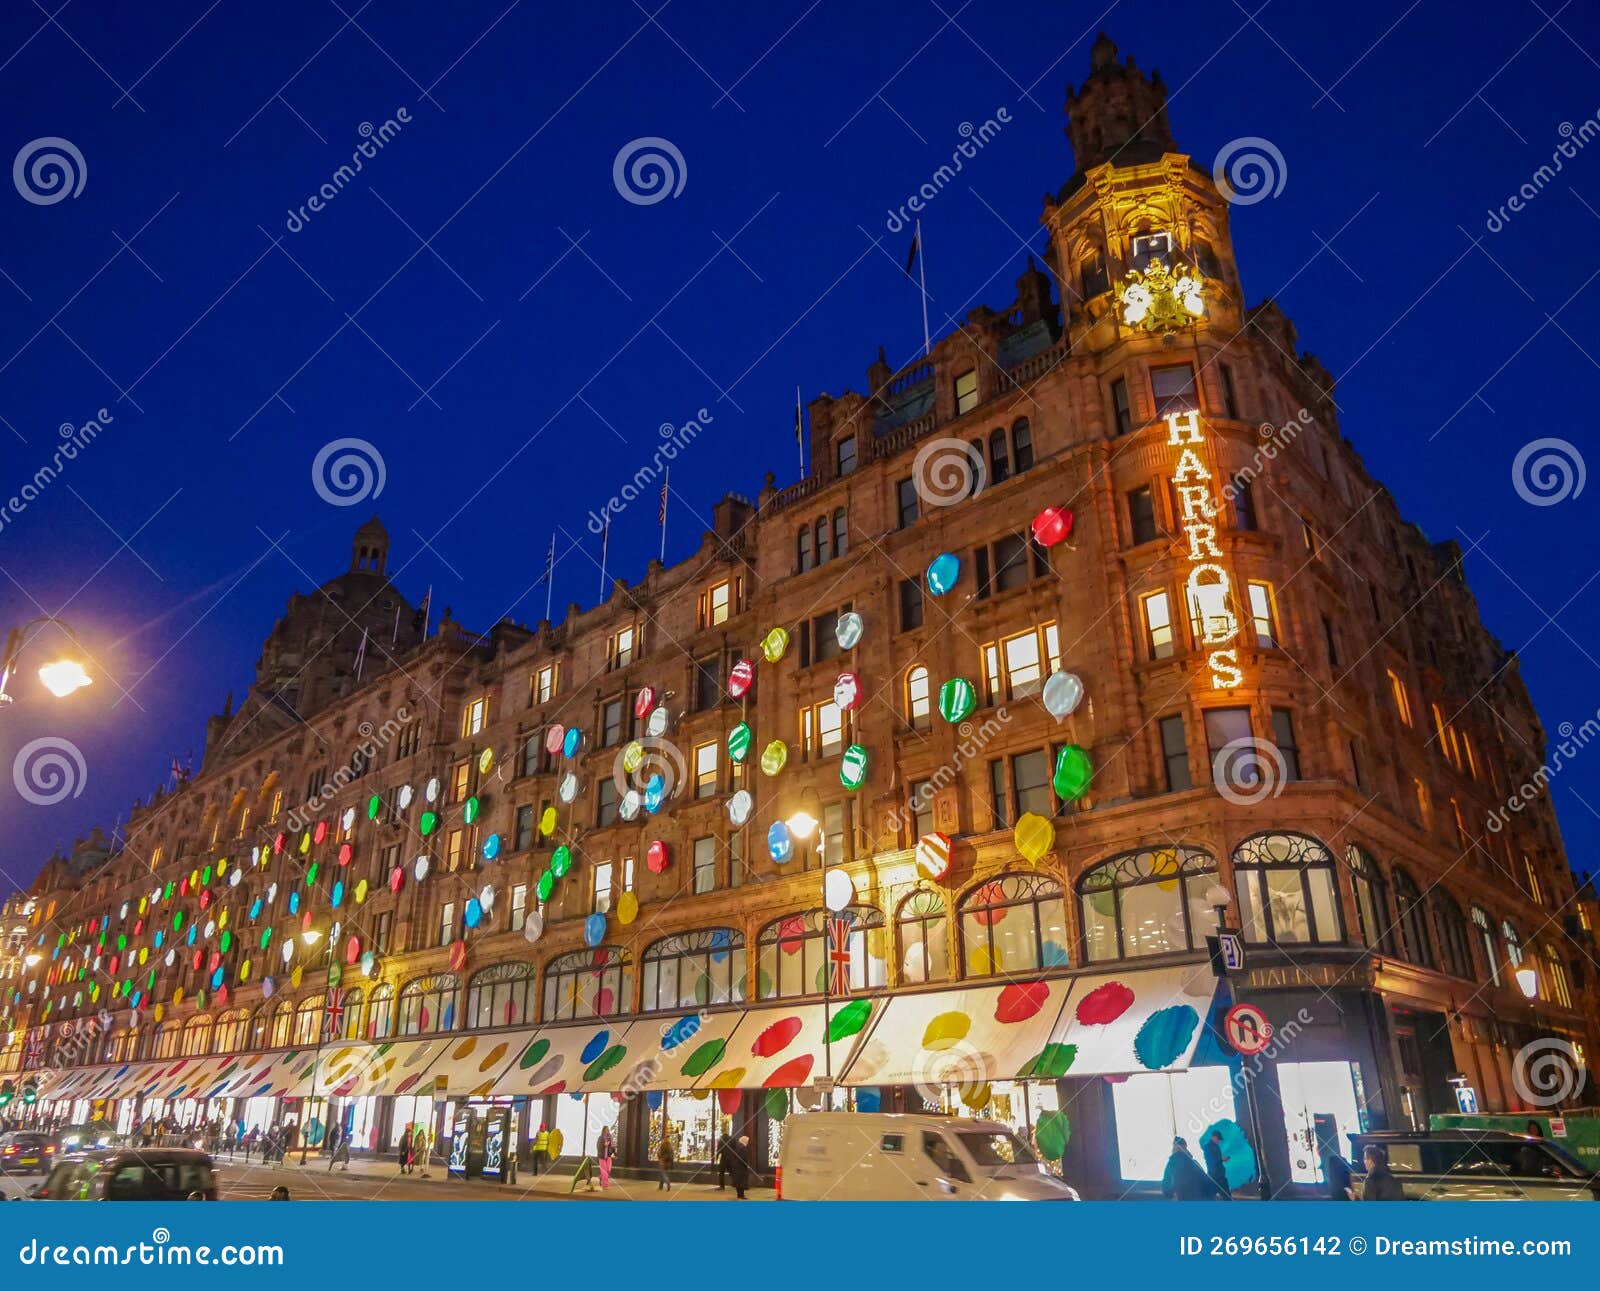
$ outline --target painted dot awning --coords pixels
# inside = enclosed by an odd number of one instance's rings
[[[720,1054],[694,1076],[693,1090],[799,1088],[831,1075],[834,1080],[845,1070],[884,1002],[879,998],[863,997],[852,1000],[775,1005],[743,1011]]]

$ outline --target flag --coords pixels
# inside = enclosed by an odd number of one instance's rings
[[[664,526],[666,521],[669,491],[670,466],[663,474],[663,482],[660,494],[658,524]]]
[[[602,552],[600,564],[601,570],[600,604],[604,604],[608,597],[608,588],[606,574],[609,540],[609,516],[604,523],[602,535]]]
[[[30,1068],[42,1065],[44,1054],[44,1043],[42,1033],[36,1030],[30,1033],[26,1048],[24,1060],[24,1066]]]
[[[547,600],[544,620],[549,623],[553,599],[553,579],[556,551],[556,533],[553,531],[543,580],[547,587]]]
[[[854,923],[854,917],[848,913],[830,916],[828,922],[829,994],[843,996],[850,994],[849,975],[851,957],[849,944],[850,936]]]
[[[905,276],[909,279],[915,266],[920,247],[920,221],[915,230],[909,248],[904,271]]]
[[[432,590],[431,585],[413,616],[413,631],[419,634],[422,639],[426,640],[431,617],[431,596]]]
[[[341,1035],[344,1017],[343,988],[335,988],[328,993],[326,1006],[324,1031],[328,1038],[337,1038]]]
[[[803,415],[800,386],[796,387],[796,400],[794,428],[797,445],[803,448],[804,444],[803,425]]]

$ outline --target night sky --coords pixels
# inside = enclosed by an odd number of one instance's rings
[[[112,414],[101,436],[0,531],[0,627],[60,611],[91,643],[100,681],[62,705],[33,686],[0,719],[0,869],[26,883],[55,845],[115,819],[201,746],[204,718],[249,684],[260,644],[289,597],[345,569],[353,528],[378,509],[393,535],[392,573],[413,602],[429,589],[469,627],[544,615],[540,575],[553,528],[564,529],[554,601],[593,604],[601,581],[586,520],[654,448],[658,427],[710,411],[713,421],[673,469],[668,561],[695,550],[717,496],[794,480],[793,396],[862,387],[879,343],[899,366],[923,341],[918,295],[902,273],[909,236],[885,222],[975,126],[1010,117],[922,217],[935,333],[981,303],[1004,309],[1028,252],[1041,250],[1040,198],[1072,173],[1061,113],[1066,83],[1082,83],[1098,28],[1165,78],[1178,145],[1207,167],[1230,140],[1260,136],[1282,153],[1287,179],[1279,195],[1234,210],[1234,237],[1249,304],[1273,295],[1335,378],[1345,433],[1430,538],[1459,540],[1488,626],[1514,650],[1548,729],[1600,710],[1600,575],[1592,533],[1600,483],[1555,505],[1530,506],[1513,487],[1512,460],[1528,440],[1557,435],[1592,454],[1600,187],[1600,108],[1600,12],[1578,3],[1288,5],[868,3],[576,5],[434,0],[168,0],[150,5],[49,0],[0,12],[0,161],[44,137],[70,140],[87,168],[78,196],[41,204],[0,186],[0,499],[14,495],[55,452],[61,426]],[[43,734],[72,739],[88,765],[83,794],[50,807],[29,806],[8,781],[15,750]],[[320,448],[344,436],[376,444],[387,474],[377,500],[340,508],[317,496],[310,467]],[[1591,749],[1550,786],[1575,867],[1587,869],[1600,831],[1600,748]],[[612,177],[618,151],[644,136],[669,140],[684,159],[682,192],[649,205],[623,200]],[[636,579],[659,544],[653,498],[628,510],[612,528],[611,571]],[[321,211],[290,218],[386,120],[389,138]],[[1572,133],[1573,155],[1517,214],[1489,220]]]

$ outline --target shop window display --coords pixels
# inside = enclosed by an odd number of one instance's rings
[[[1180,846],[1145,849],[1116,856],[1089,870],[1080,881],[1079,889],[1086,962],[1091,963],[1198,949],[1215,920],[1207,894],[1215,884],[1216,863],[1210,855],[1195,848]]]
[[[1198,1156],[1202,1133],[1221,1120],[1239,1120],[1229,1068],[1220,1065],[1195,1067],[1183,1072],[1132,1075],[1112,1086],[1119,1173],[1124,1180],[1132,1182],[1159,1181],[1164,1175],[1174,1136],[1185,1137]]]
[[[758,940],[757,983],[759,999],[786,998],[825,993],[828,972],[827,911],[813,910],[776,920],[763,929]],[[882,912],[872,907],[850,906],[844,913],[854,920],[848,943],[850,953],[849,984],[852,992],[882,988],[887,984],[886,929]]]
[[[1043,969],[1068,965],[1065,902],[1060,884],[1042,874],[1005,874],[966,893],[959,906],[964,975],[970,978]]]

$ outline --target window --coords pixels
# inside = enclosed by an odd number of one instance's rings
[[[1542,946],[1541,955],[1550,985],[1550,998],[1552,1002],[1565,1009],[1572,1009],[1573,1003],[1566,965],[1553,945],[1547,942]]]
[[[910,984],[943,981],[949,978],[949,955],[945,900],[940,892],[930,889],[919,889],[902,901],[896,915],[902,981]]]
[[[807,756],[831,757],[841,753],[843,748],[843,715],[837,704],[830,699],[802,711],[801,745]]]
[[[373,989],[368,1006],[366,1024],[366,1038],[370,1040],[384,1039],[394,1034],[394,1010],[393,987],[385,982]]]
[[[818,616],[801,624],[799,628],[800,666],[805,667],[838,657],[842,652],[837,637],[837,621],[840,614],[851,609],[847,603],[839,611]]]
[[[721,656],[712,656],[695,662],[695,711],[706,711],[720,705],[724,696],[721,673]]]
[[[1152,491],[1147,484],[1126,493],[1131,542],[1136,545],[1154,541],[1159,534]]]
[[[799,572],[805,572],[814,567],[814,562],[812,540],[812,531],[808,525],[800,529],[797,539],[797,567]]]
[[[719,746],[715,741],[695,746],[694,753],[695,798],[707,798],[716,794],[718,787],[718,762]]]
[[[631,971],[626,967],[621,947],[602,946],[568,953],[552,959],[545,973],[542,1021],[546,1022],[625,1014],[631,1009]]]
[[[1087,300],[1104,293],[1110,289],[1110,282],[1104,253],[1096,250],[1079,264],[1079,279],[1083,298]]]
[[[1042,688],[1044,677],[1060,670],[1059,630],[1053,621],[1026,632],[983,647],[985,690],[985,703],[992,703],[1002,699],[1022,699],[1038,693]]]
[[[821,826],[820,846],[815,858],[817,865],[822,866],[850,859],[848,850],[849,808],[847,803],[837,802],[824,805]],[[811,868],[811,857],[806,857],[806,868]]]
[[[534,703],[541,704],[548,702],[555,694],[557,681],[557,664],[551,663],[537,669],[533,675],[531,685],[531,692]]]
[[[1161,748],[1165,771],[1165,782],[1168,793],[1191,789],[1193,784],[1188,758],[1185,723],[1181,713],[1159,719],[1159,729]]]
[[[1255,531],[1258,527],[1258,522],[1251,481],[1241,476],[1233,480],[1230,487],[1234,526],[1238,530],[1244,532]]]
[[[1034,463],[1031,435],[1031,424],[1027,418],[1020,418],[1013,425],[1011,433],[1012,445],[1012,458],[1015,473],[1022,473],[1030,469]]]
[[[530,804],[517,807],[513,851],[529,851],[533,846],[535,835],[535,807]]]
[[[1544,897],[1539,877],[1531,857],[1524,853],[1522,858],[1524,871],[1526,878],[1526,889],[1532,901],[1537,904],[1544,904]],[[1459,821],[1459,807],[1457,813]]]
[[[958,416],[967,413],[977,406],[979,396],[977,371],[973,369],[956,376],[954,385],[955,403],[955,411]]]
[[[1051,784],[1050,756],[1046,750],[1035,750],[1011,756],[1008,760],[1010,775],[1011,794],[1009,800],[1010,811],[1004,827],[1030,812],[1047,818],[1055,814],[1056,805]],[[999,767],[1003,764],[998,761],[991,766]]]
[[[902,579],[899,585],[899,608],[900,630],[905,631],[913,630],[922,626],[924,622],[924,605],[921,579]]]
[[[507,962],[488,966],[474,974],[469,981],[466,997],[465,1025],[468,1030],[512,1026],[534,1021],[534,1005],[536,1001],[536,974],[532,965],[524,962]]]
[[[1505,956],[1508,967],[1513,972],[1524,963],[1524,952],[1520,937],[1515,927],[1509,920],[1504,920],[1500,926],[1505,948]]]
[[[925,729],[930,720],[931,702],[930,673],[923,665],[915,665],[908,672],[906,678],[906,713],[908,724],[915,729]]]
[[[1258,645],[1264,648],[1275,648],[1280,644],[1276,627],[1274,599],[1271,585],[1263,582],[1252,581],[1247,584],[1247,589],[1253,627]]]
[[[704,593],[702,616],[702,627],[711,627],[720,625],[726,622],[730,616],[733,602],[733,585],[731,580],[724,580],[715,584]]]
[[[1252,836],[1236,847],[1233,857],[1240,926],[1247,941],[1277,945],[1308,942],[1335,943],[1344,940],[1333,856],[1320,842],[1304,834],[1272,833]]]
[[[935,789],[932,781],[923,780],[911,783],[908,802],[912,810],[912,831],[913,839],[919,839],[935,831],[935,820],[934,809]]]
[[[1129,249],[1129,267],[1145,271],[1152,259],[1161,259],[1170,263],[1172,252],[1172,235],[1165,231],[1150,232],[1147,228],[1131,237]]]
[[[528,901],[528,886],[524,884],[517,884],[512,887],[509,930],[514,932],[522,930],[526,920]]]
[[[1128,384],[1125,379],[1119,377],[1112,382],[1110,386],[1114,435],[1119,437],[1132,433],[1133,423]]]
[[[896,488],[898,527],[904,529],[917,521],[920,517],[920,498],[915,479],[906,478],[897,482]]]
[[[437,946],[447,946],[455,939],[456,931],[456,907],[454,901],[444,902],[440,910]]]
[[[712,836],[703,836],[694,840],[692,850],[693,876],[693,893],[698,894],[708,893],[716,889],[716,839]]]
[[[636,627],[630,626],[620,630],[611,637],[608,649],[608,667],[613,670],[626,667],[634,661],[636,652],[638,631]]]
[[[1498,986],[1502,984],[1500,969],[1500,951],[1492,921],[1481,907],[1473,906],[1470,912],[1470,919],[1477,933],[1492,984]]]
[[[1219,368],[1224,399],[1224,410],[1228,418],[1236,420],[1240,417],[1235,380],[1232,368],[1226,364],[1220,364]],[[1216,276],[1206,269],[1202,265],[1202,271],[1209,276]],[[1210,249],[1206,246],[1206,254],[1210,255]],[[1196,244],[1201,247],[1207,244]]]
[[[1433,950],[1424,903],[1415,883],[1406,871],[1397,866],[1391,871],[1396,912],[1397,951],[1401,957],[1416,965],[1427,968],[1434,967]]]
[[[758,938],[757,969],[757,994],[759,999],[785,998],[824,994],[829,974],[828,911],[817,909],[781,918],[763,928]],[[846,945],[849,958],[848,981],[852,992],[881,988],[887,984],[886,960],[869,949],[869,932],[874,945],[882,943],[883,914],[875,908],[851,905],[839,914],[852,922]]]
[[[1208,853],[1188,846],[1148,848],[1114,857],[1089,870],[1079,882],[1079,900],[1083,929],[1085,962],[1094,963],[1110,960],[1195,950],[1201,947],[1212,922],[1198,922],[1200,913],[1209,909],[1205,894],[1216,882],[1216,863]]]
[[[837,473],[840,477],[850,475],[855,471],[857,463],[857,443],[853,435],[838,442],[835,449],[835,458]]]
[[[1004,874],[977,887],[965,895],[959,905],[963,977],[977,977],[1012,974],[1068,965],[1065,902],[1060,884],[1042,874]]]
[[[1337,669],[1339,665],[1339,652],[1335,627],[1330,617],[1322,614],[1321,619],[1326,651],[1330,668]]]
[[[998,428],[991,432],[988,440],[989,478],[991,483],[1001,483],[1011,475],[1011,469],[1007,435],[1004,428]]]
[[[847,554],[849,545],[848,538],[848,519],[846,511],[842,507],[835,510],[833,516],[833,553],[835,557],[842,557]]]
[[[609,912],[611,905],[613,874],[613,864],[609,862],[601,862],[594,865],[592,873],[592,889],[591,910],[595,913],[605,914]]]
[[[1290,709],[1274,708],[1270,711],[1274,740],[1282,759],[1283,767],[1283,777],[1285,781],[1298,781],[1301,777],[1298,749],[1293,726],[1293,716]]]
[[[1301,516],[1303,546],[1308,556],[1314,558],[1318,555],[1319,550],[1317,533],[1313,521],[1308,517]]]
[[[1346,848],[1346,863],[1351,873],[1357,914],[1363,942],[1370,949],[1380,954],[1393,953],[1393,938],[1386,883],[1376,863],[1361,848],[1352,844]]]
[[[1253,748],[1253,735],[1249,708],[1206,709],[1203,713],[1207,742],[1208,757],[1213,783],[1220,787],[1248,789],[1260,784],[1261,769]],[[1249,750],[1253,756],[1223,756],[1230,746],[1236,746],[1239,751]]]
[[[396,1034],[411,1035],[454,1030],[459,981],[455,974],[445,973],[414,979],[401,988],[398,999]]]
[[[1153,368],[1151,372],[1151,382],[1157,419],[1165,417],[1169,412],[1185,412],[1199,409],[1195,394],[1193,365],[1183,364]]]
[[[1475,978],[1471,949],[1471,935],[1460,907],[1450,895],[1441,888],[1435,888],[1431,895],[1431,900],[1442,970],[1450,975],[1470,981]]]
[[[461,726],[461,737],[469,737],[480,733],[486,725],[489,701],[485,695],[468,701],[464,708]]]
[[[471,794],[471,761],[462,761],[451,768],[450,777],[449,802],[454,803],[463,803]]]
[[[746,994],[746,951],[742,932],[727,928],[712,928],[677,934],[652,943],[644,952],[641,965],[643,1011],[692,1009],[743,1002]]]
[[[1141,598],[1142,617],[1145,625],[1147,646],[1152,659],[1163,659],[1173,656],[1175,649],[1175,642],[1171,619],[1169,597],[1165,590],[1147,594]]]
[[[596,786],[596,826],[602,828],[614,825],[618,819],[618,793],[614,776],[603,776],[598,779]]]

